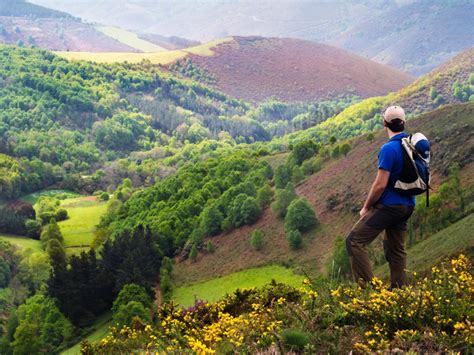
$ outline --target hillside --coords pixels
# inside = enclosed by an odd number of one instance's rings
[[[432,2],[415,1],[399,6],[389,8],[382,13],[369,18],[345,31],[338,38],[332,39],[331,43],[381,63],[393,66],[415,75],[420,75],[426,73],[447,60],[461,51],[473,45],[474,33],[474,28],[470,25],[474,11],[474,3],[470,1]]]
[[[61,50],[66,51],[70,50],[87,51],[135,51],[135,49],[99,32],[94,26],[82,22],[81,19],[74,17],[66,13],[29,3],[22,0],[16,0],[14,1],[2,1],[0,4],[0,43],[9,44],[15,44],[22,47],[28,47],[32,46],[55,50]]]
[[[141,35],[114,27],[98,26],[83,21],[69,14],[20,0],[0,2],[0,43],[9,44],[15,44],[22,47],[38,47],[52,50],[63,51],[110,52],[148,52],[183,48],[196,43],[176,37],[168,38],[163,36]]]
[[[288,263],[312,274],[323,271],[332,253],[333,244],[337,236],[345,236],[353,223],[357,220],[357,213],[369,188],[376,171],[375,165],[378,149],[386,140],[386,132],[378,131],[373,141],[368,141],[364,135],[351,142],[352,150],[344,157],[324,164],[322,169],[299,184],[296,189],[298,195],[307,198],[315,210],[320,226],[306,237],[303,249],[299,251],[290,251],[285,234],[284,221],[276,217],[270,208],[266,208],[256,223],[216,236],[212,240],[217,248],[213,254],[201,254],[195,262],[185,261],[175,264],[175,281],[179,284],[211,279],[245,268],[259,266],[271,263]],[[423,115],[409,123],[410,132],[421,131],[432,139],[434,156],[434,186],[435,192],[446,171],[447,162],[458,162],[462,167],[462,182],[471,184],[474,165],[472,161],[472,148],[474,144],[473,128],[474,124],[474,103],[460,105],[448,106]],[[249,244],[249,234],[256,229],[262,230],[266,237],[266,245],[262,252],[254,251]]]
[[[273,98],[284,101],[315,101],[325,98],[340,96],[352,93],[364,97],[385,94],[399,89],[409,84],[413,80],[410,76],[395,69],[378,64],[340,49],[307,41],[284,38],[234,37],[233,40],[220,44],[213,48],[215,54],[211,56],[188,55],[188,59],[198,68],[209,74],[214,81],[213,85],[220,90],[236,98],[257,102]]]
[[[289,135],[282,141],[293,142],[308,138],[314,138],[318,140],[327,142],[332,135],[341,138],[347,138],[354,137],[362,133],[382,127],[381,114],[388,105],[401,105],[405,110],[409,118],[447,104],[465,102],[473,99],[474,71],[474,47],[471,47],[428,74],[418,79],[408,86],[396,92],[381,97],[372,97],[350,106],[340,113],[320,124],[301,132],[297,132]]]

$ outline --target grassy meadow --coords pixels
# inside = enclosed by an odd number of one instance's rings
[[[138,37],[136,33],[124,30],[116,27],[108,26],[97,26],[96,29],[101,32],[110,37],[122,43],[138,50],[142,52],[150,53],[151,52],[160,52],[167,51],[167,49],[142,39]]]
[[[117,52],[104,52],[100,53],[90,52],[54,52],[58,55],[68,60],[81,60],[90,61],[98,63],[114,63],[118,62],[139,63],[144,60],[148,60],[153,64],[160,64],[164,65],[169,64],[177,60],[185,57],[189,54],[194,54],[202,56],[212,56],[214,53],[212,49],[219,44],[228,42],[232,40],[231,38],[225,38],[206,43],[198,46],[192,47],[186,49],[165,51],[150,53],[139,53]]]
[[[75,254],[88,249],[93,239],[95,227],[99,222],[101,216],[106,212],[106,202],[100,202],[94,197],[89,196],[87,197],[82,197],[66,199],[61,202],[61,206],[68,211],[69,218],[66,220],[58,223],[64,238],[64,244],[68,253],[69,254],[73,253]]]
[[[88,251],[94,236],[95,227],[99,222],[101,217],[106,211],[107,202],[98,201],[96,197],[90,196],[83,196],[76,193],[65,190],[44,190],[21,197],[23,201],[35,204],[41,196],[48,196],[52,197],[67,194],[67,198],[61,201],[61,207],[67,210],[69,218],[58,223],[64,238],[64,245],[68,255],[74,254],[78,254],[83,251]],[[4,235],[0,235],[0,239],[7,240],[21,247],[30,247],[36,250],[41,250],[40,242],[36,240],[22,236]]]
[[[39,241],[37,240],[26,237],[21,236],[17,236],[6,234],[0,234],[0,240],[6,241],[20,248],[25,249],[30,248],[35,251],[41,251],[41,245]]]
[[[194,304],[195,299],[206,300],[210,302],[216,301],[224,296],[233,292],[237,289],[259,287],[265,285],[273,280],[295,286],[300,286],[304,278],[302,275],[297,275],[290,269],[277,265],[270,265],[268,266],[248,269],[217,278],[204,282],[191,285],[178,287],[173,291],[172,300],[185,307]]]

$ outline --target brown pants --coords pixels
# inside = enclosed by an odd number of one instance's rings
[[[371,281],[373,277],[372,267],[368,256],[367,245],[373,241],[384,229],[385,235],[383,242],[385,257],[389,263],[392,288],[401,287],[407,283],[406,276],[406,254],[404,245],[407,227],[407,221],[413,211],[413,207],[402,205],[384,205],[378,204],[359,220],[354,226],[346,239],[346,246],[349,257],[354,279],[357,282],[362,286]]]

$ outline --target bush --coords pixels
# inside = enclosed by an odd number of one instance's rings
[[[257,229],[258,230],[254,230],[250,235],[250,244],[253,249],[259,251],[257,250],[261,250],[263,248],[264,240],[264,234],[261,230]]]
[[[118,312],[120,307],[127,305],[131,301],[137,302],[141,304],[146,308],[150,308],[152,303],[151,299],[147,293],[144,287],[131,283],[133,284],[127,284],[123,286],[114,302],[113,301],[112,310],[114,314]]]
[[[67,210],[63,208],[58,208],[55,213],[55,218],[57,222],[62,221],[68,219],[68,214]]]
[[[288,207],[292,201],[296,198],[296,193],[294,189],[294,185],[290,183],[283,189],[277,189],[275,195],[275,200],[272,205],[272,209],[274,213],[276,213],[279,217],[283,217],[286,215]]]
[[[289,350],[302,350],[309,342],[309,338],[307,334],[302,331],[298,330],[290,329],[286,329],[281,332],[281,334],[282,340],[284,344],[288,349]]]
[[[318,156],[315,157],[308,160],[304,161],[301,167],[303,172],[306,176],[313,174],[317,172],[321,169],[322,163],[322,159]]]
[[[292,201],[289,206],[285,219],[285,226],[287,230],[297,230],[302,232],[310,229],[316,225],[317,221],[313,208],[305,198],[299,198]]]
[[[25,225],[27,236],[28,236],[35,239],[39,239],[41,232],[42,224],[38,221],[33,219],[30,219],[26,220]]]
[[[318,152],[319,148],[318,144],[313,140],[306,140],[298,143],[293,146],[293,148],[291,156],[294,160],[297,165],[301,165],[304,161],[310,158],[316,154]]]
[[[331,260],[331,264],[328,267],[328,274],[331,279],[351,279],[351,268],[348,255],[347,254],[344,238],[338,236],[335,241],[334,250]]]
[[[146,323],[150,323],[150,312],[146,309],[142,303],[134,301],[130,301],[129,303],[120,306],[118,310],[113,314],[113,320],[114,324],[121,326],[130,325],[135,317],[139,318]]]
[[[272,189],[269,184],[266,184],[259,189],[258,189],[257,193],[256,198],[258,205],[262,208],[268,205],[271,201],[274,195],[274,193]]]
[[[108,201],[109,199],[109,194],[106,192],[102,192],[101,194],[100,192],[99,199],[102,201]]]
[[[304,175],[302,168],[298,166],[295,166],[292,170],[292,182],[295,184],[297,184],[303,180],[305,176]]]
[[[285,187],[291,180],[292,171],[291,169],[288,165],[284,164],[277,167],[276,172],[275,170],[274,180],[276,188],[280,188],[281,189]]]
[[[198,254],[198,252],[196,244],[193,244],[193,245],[191,249],[189,254],[189,258],[194,262],[197,258]]]
[[[233,222],[234,226],[238,227],[250,224],[255,222],[260,216],[261,210],[255,198],[244,194],[239,194],[234,200],[232,204],[231,211],[231,215]]]
[[[207,243],[206,248],[207,252],[210,253],[214,253],[215,251],[215,247],[213,243],[209,240]]]
[[[170,273],[169,274],[168,270],[162,268],[160,271],[160,285],[159,283],[161,293],[163,300],[163,301],[167,302],[170,300],[172,293],[173,288],[172,285]]]
[[[296,250],[300,249],[302,245],[302,238],[301,233],[297,230],[291,230],[287,232],[287,238],[289,245],[291,249]]]

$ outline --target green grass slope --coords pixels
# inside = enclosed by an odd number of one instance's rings
[[[98,201],[95,197],[90,196],[88,197],[83,197],[67,199],[61,202],[61,206],[68,211],[69,218],[66,220],[59,223],[60,230],[64,237],[64,244],[68,253],[78,253],[83,250],[87,250],[91,245],[94,235],[95,227],[99,222],[101,216],[106,212],[106,203]]]
[[[465,253],[470,255],[474,254],[474,214],[470,214],[462,219],[425,240],[424,240],[410,248],[407,252],[407,269],[411,271],[422,272],[428,271],[432,265],[437,264],[446,258],[461,253]],[[388,264],[384,264],[375,270],[376,275],[383,277],[387,277],[389,273]]]
[[[259,268],[253,268],[236,272],[223,277],[213,279],[209,281],[176,288],[173,292],[172,300],[185,307],[194,304],[195,300],[205,300],[211,302],[217,301],[227,294],[231,294],[238,289],[259,287],[269,283],[273,280],[283,283],[295,286],[301,285],[304,276],[295,274],[292,270],[278,265],[271,265]]]
[[[30,248],[35,251],[41,251],[41,245],[39,241],[27,237],[10,235],[8,234],[0,234],[0,240],[6,241],[22,249],[25,249]]]

